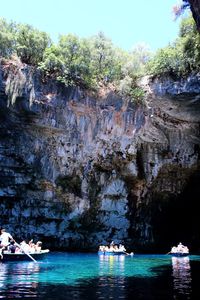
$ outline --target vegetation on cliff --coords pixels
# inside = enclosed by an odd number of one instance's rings
[[[196,28],[196,24],[191,16],[183,19],[180,27],[179,36],[174,43],[164,48],[158,50],[154,57],[148,62],[147,67],[147,72],[156,76],[161,75],[172,75],[180,77],[181,76],[185,76],[193,72],[198,72],[200,65],[200,36]]]
[[[47,34],[36,29],[29,25],[24,24],[8,23],[5,19],[0,19],[0,56],[8,59],[14,55],[19,57],[23,63],[25,63],[41,70],[44,79],[52,78],[67,85],[77,85],[87,89],[96,90],[103,85],[114,87],[115,91],[120,93],[125,96],[134,97],[134,100],[139,101],[144,97],[142,90],[137,84],[137,79],[143,72],[145,64],[150,57],[150,53],[143,45],[139,45],[129,53],[114,46],[112,42],[101,32],[95,36],[88,38],[79,38],[78,36],[70,34],[60,36],[57,44],[53,43]]]
[[[70,34],[60,36],[57,44],[53,43],[47,34],[38,30],[27,24],[17,24],[12,22],[8,23],[5,19],[0,19],[0,56],[7,59],[15,55],[24,63],[31,65],[40,70],[44,79],[52,78],[68,86],[73,85],[96,91],[103,86],[111,87],[117,92],[133,101],[140,102],[144,99],[144,92],[138,84],[138,78],[146,74],[158,76],[165,75],[184,76],[194,71],[198,71],[200,64],[200,36],[196,29],[195,23],[191,16],[182,20],[179,36],[174,43],[164,48],[158,50],[154,55],[143,45],[136,46],[130,53],[114,46],[112,42],[102,32],[89,38],[79,38],[78,36]]]

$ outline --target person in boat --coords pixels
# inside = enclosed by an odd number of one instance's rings
[[[10,241],[14,240],[11,234],[7,232],[6,231],[4,228],[1,228],[1,232],[0,236],[1,246],[5,248],[3,249],[7,249],[7,248],[10,243]]]
[[[36,252],[41,252],[42,248],[42,243],[43,242],[40,241],[36,242],[35,249]]]
[[[33,253],[36,251],[36,245],[33,241],[33,239],[31,239],[28,243],[30,252]]]
[[[109,251],[110,252],[114,252],[115,250],[115,245],[114,244],[110,244]]]
[[[110,244],[110,247],[113,247],[115,244],[113,240]]]
[[[10,253],[15,253],[17,246],[18,245],[16,245],[14,240],[11,240],[11,241],[8,247],[8,251],[12,252]]]
[[[105,246],[101,245],[99,247],[99,251],[104,252],[105,250]]]
[[[26,253],[30,252],[30,247],[28,243],[24,240],[20,243],[20,245],[22,252],[28,252]]]
[[[119,252],[119,249],[117,245],[115,245],[113,246],[114,250],[113,251],[115,252]]]
[[[125,249],[124,245],[120,244],[119,247],[119,251],[122,252],[126,252],[126,247]]]
[[[171,249],[171,253],[176,253],[177,251],[177,247],[175,246],[174,245]]]
[[[110,247],[109,246],[105,246],[104,250],[105,249],[104,251],[106,252],[110,252]]]
[[[180,242],[177,247],[177,252],[186,253],[190,252],[189,251],[187,247],[185,246]]]

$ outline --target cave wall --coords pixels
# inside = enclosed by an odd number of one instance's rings
[[[164,250],[181,236],[181,224],[186,224],[185,219],[178,218],[180,225],[173,233],[173,224],[176,224],[175,212],[181,207],[185,218],[187,211],[193,215],[193,204],[188,204],[186,199],[193,189],[198,190],[198,186],[192,178],[199,178],[199,96],[200,87],[198,75],[175,82],[169,78],[161,80],[145,78],[140,82],[146,92],[146,107],[140,107],[108,90],[98,97],[76,87],[69,89],[50,80],[44,81],[41,75],[25,65],[11,63],[7,65],[2,64],[0,71],[0,198],[1,226],[5,226],[17,239],[41,239],[45,245],[51,248],[83,250],[96,250],[100,243],[107,243],[112,240],[124,243],[131,249],[146,251]],[[198,248],[199,234],[195,225],[199,224],[196,215],[193,225],[189,226],[186,243],[192,233],[194,238],[190,243],[191,247]],[[192,201],[196,204],[196,197]]]

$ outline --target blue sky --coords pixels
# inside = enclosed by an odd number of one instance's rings
[[[8,21],[12,20],[18,22],[27,23],[43,31],[48,32],[53,40],[57,41],[59,34],[65,34],[72,33],[82,37],[89,37],[101,31],[112,40],[115,45],[127,50],[131,50],[133,46],[139,43],[144,42],[149,45],[151,50],[155,50],[166,45],[177,37],[180,20],[176,21],[173,20],[172,9],[173,5],[177,4],[177,0],[6,0],[0,0],[0,17],[4,17]]]

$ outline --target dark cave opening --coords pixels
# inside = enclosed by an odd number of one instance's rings
[[[159,198],[153,200],[154,204],[152,208],[152,223],[153,233],[155,241],[155,250],[158,251],[164,252],[164,251],[168,252],[173,245],[177,245],[180,241],[181,242],[189,247],[191,253],[200,253],[200,222],[199,211],[200,189],[200,170],[198,170],[189,178],[187,183],[184,189],[180,195],[176,196],[170,195],[162,202]]]

